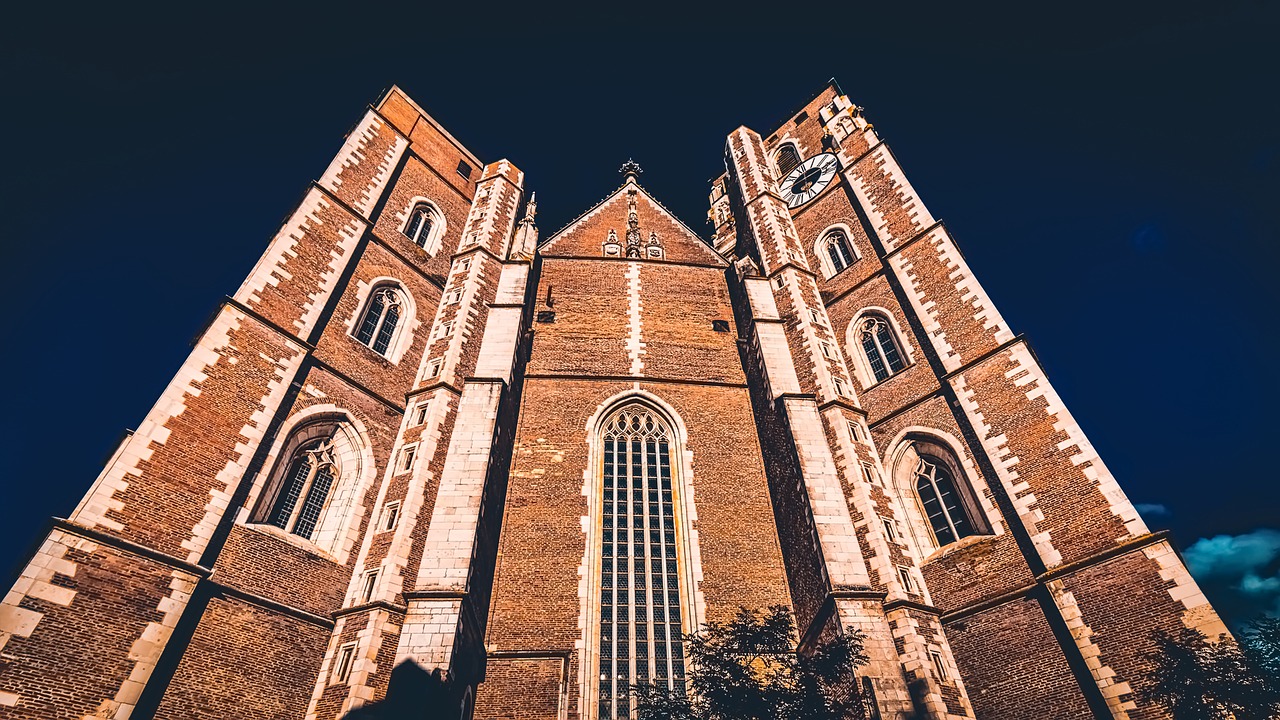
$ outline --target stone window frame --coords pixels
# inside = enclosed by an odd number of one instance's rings
[[[582,518],[586,539],[585,552],[579,569],[588,580],[579,588],[580,617],[585,619],[581,640],[587,648],[598,648],[600,644],[602,554],[603,430],[616,411],[634,403],[642,404],[664,421],[671,432],[671,466],[678,569],[681,586],[681,620],[683,632],[688,633],[705,624],[706,607],[701,588],[702,568],[698,537],[692,450],[688,450],[688,433],[682,418],[672,406],[653,393],[633,388],[617,394],[600,403],[584,427],[588,458],[583,474],[583,493],[588,499],[588,514]],[[597,688],[599,681],[599,652],[586,652],[578,673],[579,688]],[[583,720],[606,720],[598,716],[598,699],[595,691],[579,692],[579,713]]]
[[[356,310],[347,320],[346,334],[351,340],[376,353],[394,365],[398,365],[411,344],[420,322],[417,316],[415,299],[404,283],[397,278],[389,276],[378,276],[367,282],[361,281],[357,283]],[[379,353],[372,346],[361,341],[358,336],[360,328],[370,307],[374,294],[385,289],[390,289],[397,294],[403,311],[385,353]]]
[[[402,212],[397,216],[400,220],[400,234],[428,255],[433,257],[439,253],[443,239],[447,230],[447,220],[445,215],[434,201],[424,196],[415,196],[409,200]],[[432,218],[432,225],[425,239],[421,237],[421,228],[417,230],[414,235],[409,235],[409,227],[414,215],[420,208],[426,210]]]
[[[853,240],[854,236],[849,222],[841,221],[830,225],[817,234],[813,242],[812,249],[824,279],[829,280],[849,269],[863,258]],[[828,238],[832,232],[839,232],[844,235],[845,243],[851,259],[844,268],[836,269],[834,264],[826,247]]]
[[[359,643],[354,641],[341,644],[335,652],[333,669],[328,685],[341,685],[348,684],[355,662]]]
[[[804,157],[800,149],[797,141],[789,138],[780,142],[778,146],[773,152],[770,159],[773,168],[776,174],[775,177],[778,182],[782,181],[787,175],[804,161]],[[785,173],[782,169],[780,162],[783,151],[789,147],[795,154],[796,162]]]
[[[271,448],[253,482],[248,496],[237,517],[236,524],[277,538],[309,552],[343,564],[359,547],[361,524],[367,512],[362,502],[377,473],[370,437],[363,423],[346,409],[327,403],[313,406],[295,414],[284,423],[271,441]],[[283,474],[288,471],[296,449],[322,436],[340,438],[334,450],[340,462],[340,472],[333,485],[310,540],[265,523],[282,487]]]
[[[402,505],[402,500],[395,500],[384,503],[379,519],[377,532],[388,532],[393,531],[398,528]]]
[[[915,363],[915,349],[908,341],[895,315],[887,309],[879,306],[868,306],[861,309],[845,329],[845,345],[853,372],[863,390],[867,390],[880,383],[887,382],[909,370]],[[865,320],[874,316],[886,322],[896,346],[904,361],[903,367],[882,380],[877,380],[858,337],[859,327]]]
[[[889,451],[884,455],[886,484],[903,510],[900,537],[905,537],[916,548],[922,563],[937,555],[997,537],[1004,532],[1001,516],[990,498],[986,481],[979,474],[963,443],[950,433],[938,429],[920,426],[910,426],[902,429],[888,445]],[[944,545],[939,545],[915,489],[915,469],[918,459],[922,455],[942,462],[952,476],[967,518],[974,528],[974,534]]]

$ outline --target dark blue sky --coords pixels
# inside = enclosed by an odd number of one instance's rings
[[[740,8],[715,19],[665,15],[641,6],[590,27],[541,6],[495,30],[487,17],[446,17],[428,3],[394,13],[306,5],[278,15],[187,14],[58,7],[50,15],[11,18],[0,46],[6,101],[1,274],[11,305],[4,317],[4,502],[0,504],[0,567],[19,563],[47,516],[69,514],[124,428],[136,426],[181,362],[208,315],[239,283],[312,179],[318,177],[366,106],[389,84],[399,84],[484,161],[509,156],[539,195],[541,228],[548,234],[615,188],[619,163],[632,156],[644,166],[643,184],[692,227],[705,230],[707,180],[721,173],[723,138],[739,124],[770,130],[833,75],[890,144],[924,203],[952,229],[976,274],[1014,329],[1027,334],[1058,390],[1135,503],[1147,504],[1151,524],[1171,527],[1183,548],[1216,534],[1236,537],[1196,547],[1214,599],[1242,616],[1280,598],[1280,548],[1262,528],[1280,528],[1280,492],[1271,461],[1277,391],[1272,370],[1280,343],[1273,309],[1279,236],[1271,216],[1280,188],[1280,115],[1276,3],[1225,3],[1123,9],[1060,4],[1062,11],[961,8],[816,14],[807,29]],[[1227,573],[1215,556],[1246,543],[1257,561]]]

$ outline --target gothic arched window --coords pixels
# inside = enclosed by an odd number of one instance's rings
[[[869,315],[861,321],[857,331],[856,340],[859,344],[874,382],[885,380],[905,367],[905,363],[893,330],[884,318],[877,315]]]
[[[839,229],[834,229],[825,234],[823,238],[823,246],[831,263],[833,274],[837,274],[850,266],[856,258],[852,250],[846,233]]]
[[[336,478],[341,474],[334,452],[334,442],[331,438],[312,442],[297,449],[291,459],[266,522],[306,539],[311,540],[328,500]]]
[[[915,472],[915,487],[924,513],[939,547],[976,533],[973,525],[966,513],[962,497],[958,491],[955,479],[942,461],[929,456],[920,456]]]
[[[415,203],[401,232],[418,246],[430,254],[434,255],[437,249],[438,241],[443,229],[443,218],[436,208],[426,201]]]
[[[794,145],[790,144],[785,144],[779,148],[775,157],[776,164],[779,174],[777,179],[781,180],[791,173],[800,163],[800,156]]]
[[[685,686],[679,552],[673,495],[673,439],[670,427],[645,405],[631,403],[612,414],[602,427],[602,496],[598,719],[631,717],[631,685],[653,685],[683,693]]]
[[[355,335],[356,339],[382,355],[389,356],[389,349],[392,345],[402,315],[403,299],[399,290],[391,286],[380,286],[375,288],[371,294]]]

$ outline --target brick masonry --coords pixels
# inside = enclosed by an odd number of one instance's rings
[[[861,630],[871,662],[859,670],[884,718],[1161,717],[1139,701],[1151,632],[1192,626],[1214,636],[1225,629],[1166,538],[1150,532],[1049,382],[1024,339],[1012,332],[966,263],[950,230],[932,216],[875,128],[833,82],[767,135],[739,127],[725,140],[726,173],[711,184],[708,238],[692,231],[628,174],[620,186],[540,245],[525,174],[506,159],[485,164],[396,87],[363,114],[239,289],[224,302],[159,400],[104,468],[70,518],[57,520],[0,604],[0,718],[334,718],[384,695],[398,663],[447,668],[469,692],[458,700],[477,718],[595,719],[601,612],[602,423],[622,406],[642,406],[669,429],[681,629],[730,618],[740,608],[791,607],[802,652],[832,633]],[[915,474],[924,457],[950,472],[975,534],[940,544],[920,502]],[[813,200],[791,207],[775,158],[787,146],[805,158],[829,152],[839,170]],[[860,322],[874,315],[888,325],[903,366],[885,377],[864,354]],[[377,349],[359,337],[382,290],[398,297],[397,316]],[[406,233],[410,212],[421,202],[436,212],[435,234],[420,244]],[[845,234],[853,262],[837,272],[821,242],[833,228]],[[300,458],[310,458],[293,514],[275,517]],[[309,530],[296,523],[311,492],[324,494]]]

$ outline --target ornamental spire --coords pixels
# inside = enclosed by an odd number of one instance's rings
[[[619,172],[624,174],[624,180],[628,182],[636,181],[638,177],[643,171],[640,165],[630,158],[620,167]]]

